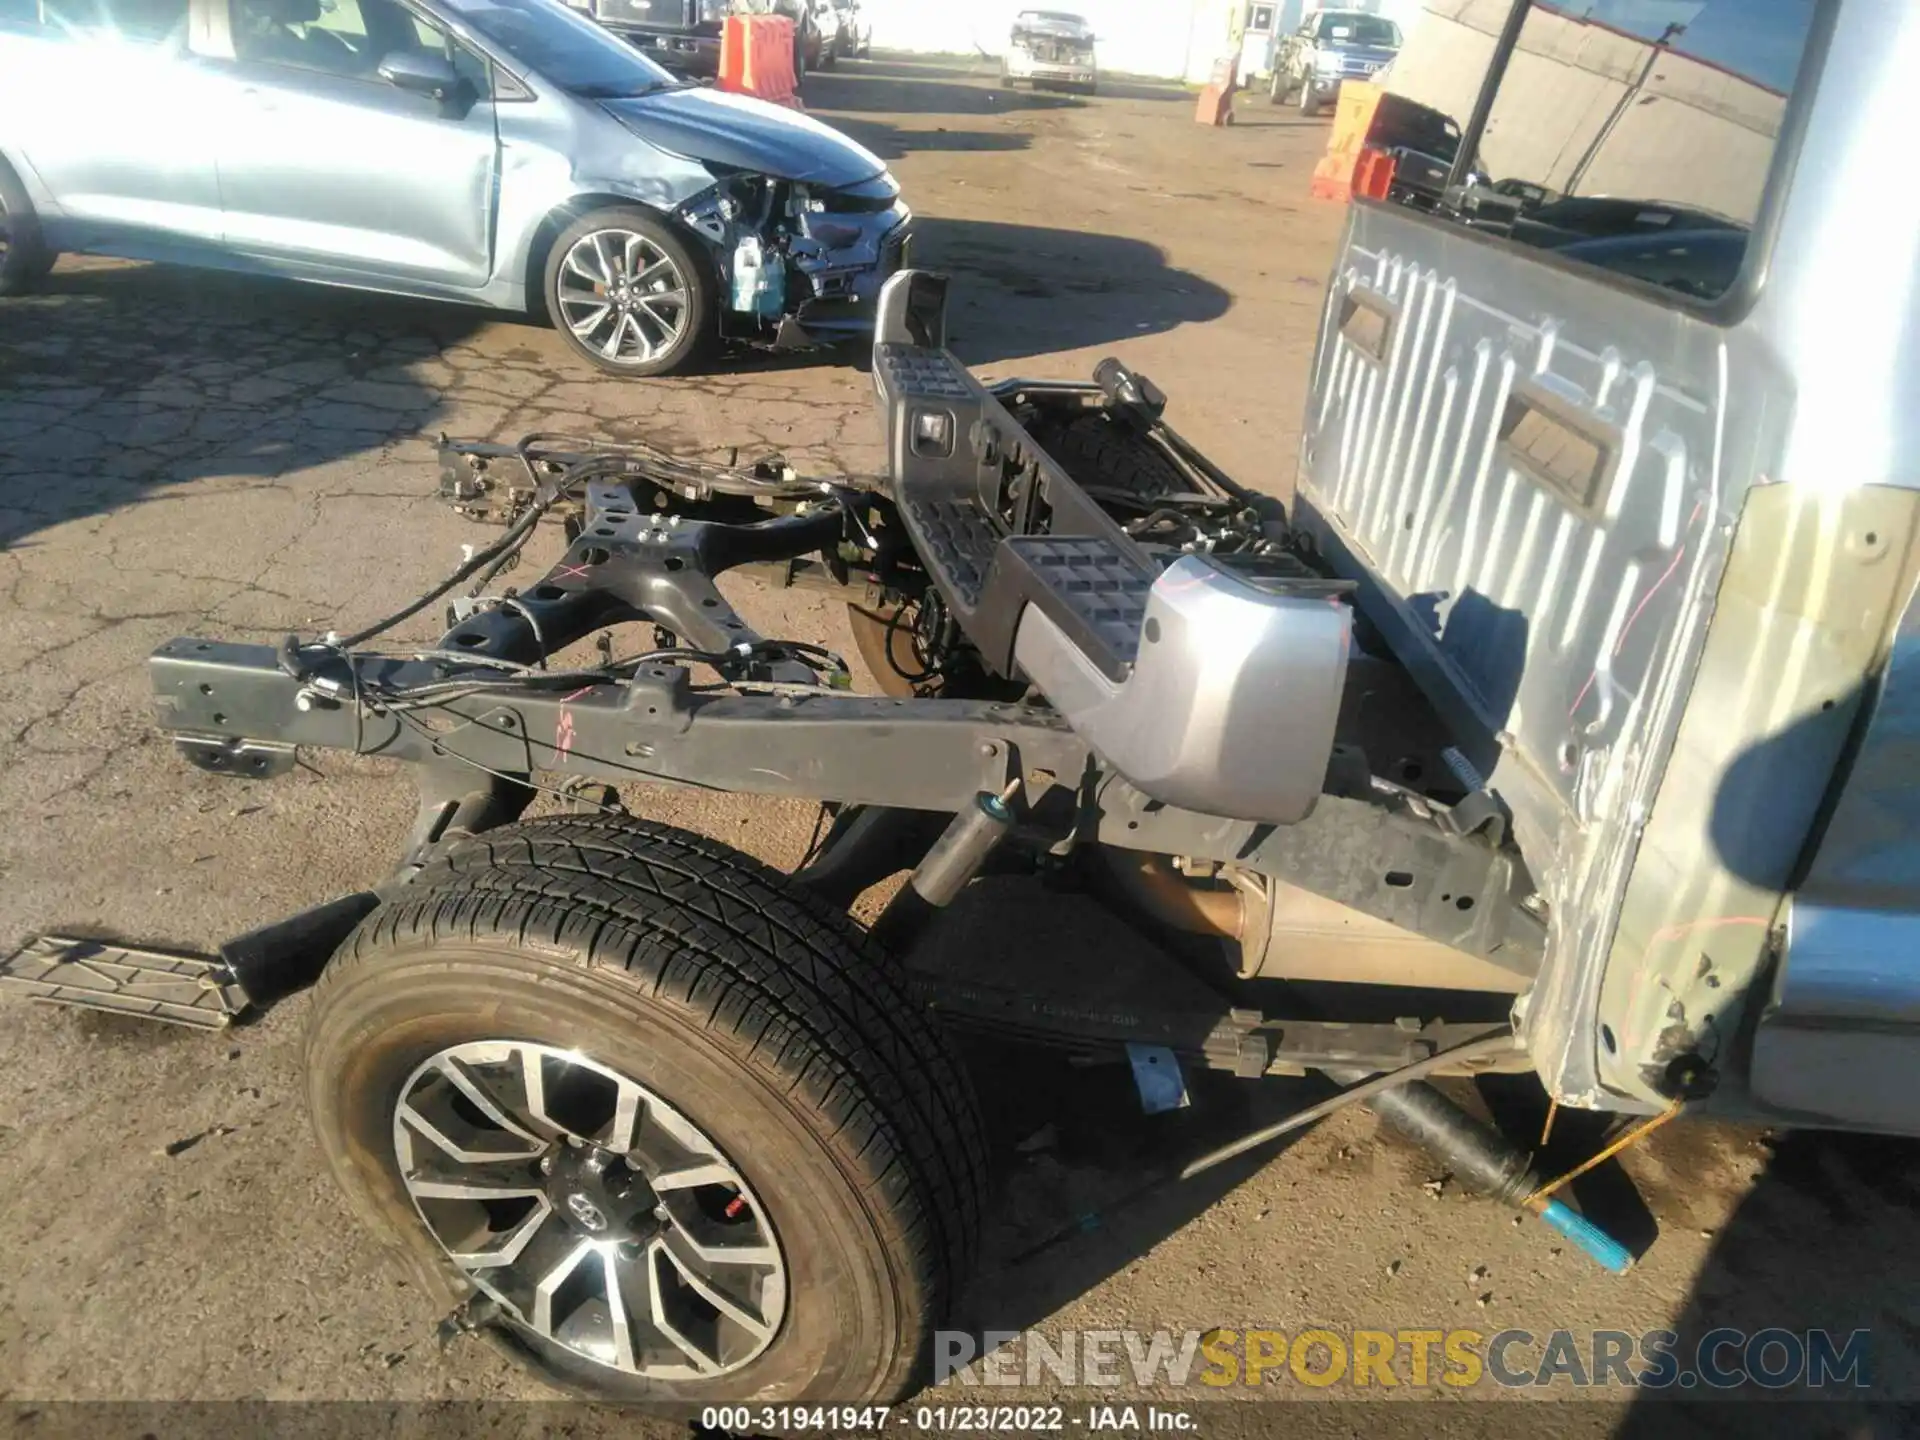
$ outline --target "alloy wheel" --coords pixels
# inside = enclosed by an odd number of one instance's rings
[[[455,1265],[521,1326],[555,1346],[617,1371],[656,1380],[708,1379],[740,1369],[765,1351],[779,1329],[787,1299],[787,1270],[766,1210],[719,1147],[680,1111],[645,1087],[574,1052],[518,1040],[485,1040],[451,1046],[419,1065],[402,1088],[393,1119],[393,1140],[402,1180],[424,1225]]]
[[[689,285],[673,258],[647,236],[632,230],[606,229],[588,233],[573,244],[561,264],[556,298],[563,322],[584,347],[597,351],[608,363],[643,366],[679,343],[693,317]]]

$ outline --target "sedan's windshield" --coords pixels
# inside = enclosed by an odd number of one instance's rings
[[[484,38],[495,42],[510,59],[520,62],[571,93],[590,98],[611,98],[645,93],[673,84],[672,76],[597,24],[573,12],[558,0],[443,0],[449,10]]]

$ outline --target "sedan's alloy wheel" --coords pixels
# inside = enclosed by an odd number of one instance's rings
[[[557,297],[562,321],[582,345],[598,352],[610,365],[645,365],[673,348],[682,338],[692,318],[689,284],[674,259],[648,237],[630,229],[602,229],[580,237],[567,252],[561,264]]]

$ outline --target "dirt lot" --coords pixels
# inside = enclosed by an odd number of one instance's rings
[[[184,766],[150,729],[142,657],[180,633],[263,640],[371,617],[416,593],[482,535],[432,499],[436,432],[511,438],[532,429],[591,427],[697,449],[779,447],[806,467],[870,470],[880,462],[867,378],[836,359],[750,360],[699,380],[617,383],[570,364],[553,335],[508,317],[158,269],[67,261],[44,297],[0,305],[0,946],[40,931],[88,927],[196,947],[382,876],[412,815],[409,787],[392,766],[325,755],[270,786],[216,780]],[[1914,1395],[1920,1265],[1911,1242],[1920,1168],[1909,1145],[1788,1139],[1708,1125],[1670,1130],[1580,1191],[1648,1256],[1627,1279],[1608,1279],[1533,1223],[1464,1197],[1357,1113],[1176,1193],[1120,1206],[1147,1171],[1290,1101],[1290,1086],[1199,1085],[1194,1109],[1143,1121],[1122,1072],[978,1050],[1006,1184],[983,1272],[965,1302],[966,1327],[1527,1328],[1871,1327],[1879,1382]],[[435,1349],[432,1312],[341,1219],[297,1101],[301,1001],[218,1039],[8,1003],[0,1021],[0,1398],[488,1398],[540,1393],[480,1345]],[[1174,395],[1173,421],[1241,479],[1283,493],[1290,480],[1312,339],[1342,214],[1305,198],[1325,126],[1251,102],[1233,130],[1200,130],[1181,91],[1120,87],[1092,102],[1005,92],[965,69],[873,63],[813,82],[813,108],[887,158],[921,217],[920,261],[954,273],[956,349],[988,374],[1085,374],[1102,354],[1119,353]],[[985,952],[1083,961],[1125,941],[1073,902],[1005,884],[968,898],[959,933]],[[636,792],[635,807],[793,864],[813,819],[807,806]],[[745,590],[740,601],[765,631],[848,646],[834,605]],[[1599,1132],[1562,1116],[1550,1159],[1576,1159]],[[1012,907],[1018,926],[981,927],[987,897]],[[1525,1094],[1494,1091],[1491,1102],[1538,1123]],[[1435,1432],[1482,1423],[1455,1408]]]

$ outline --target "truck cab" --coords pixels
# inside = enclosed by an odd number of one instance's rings
[[[1387,93],[1459,124],[1440,182],[1355,201],[1326,305],[1301,460],[1296,517],[1356,589],[1367,633],[1416,675],[1509,821],[1550,930],[1541,971],[1515,1013],[1546,1086],[1562,1104],[1647,1111],[1684,1099],[1799,1123],[1920,1132],[1912,1075],[1920,1057],[1920,797],[1913,762],[1920,635],[1920,434],[1913,409],[1920,326],[1911,280],[1920,219],[1872,158],[1920,114],[1911,82],[1920,21],[1902,0],[1814,0],[1763,7],[1723,0],[1670,9],[1600,0],[1577,13],[1527,0],[1428,5],[1387,77]],[[1861,260],[1894,283],[1863,304]]]

